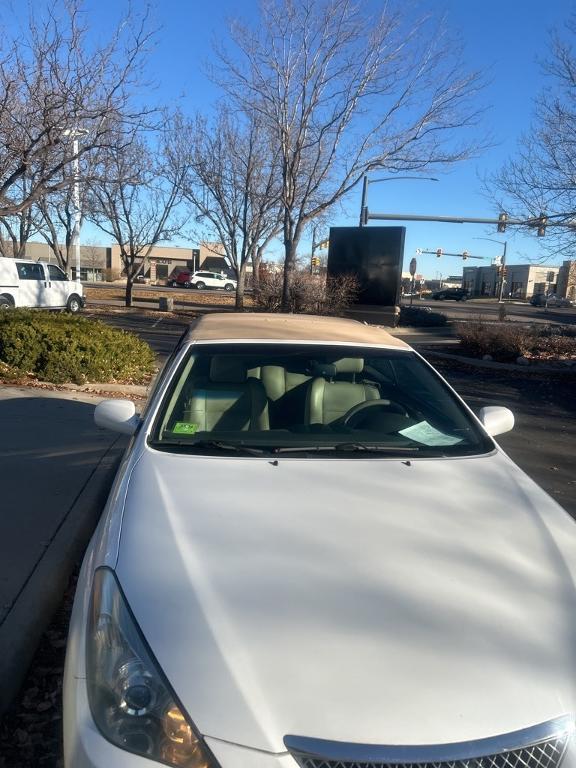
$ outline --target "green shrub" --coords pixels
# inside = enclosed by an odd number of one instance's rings
[[[154,356],[148,345],[133,334],[112,328],[101,322],[65,314],[45,313],[26,310],[12,310],[0,313],[0,360],[17,373],[33,375],[42,380],[57,383],[72,382],[76,383],[93,382],[141,382],[146,380],[154,371]]]
[[[441,313],[432,311],[423,307],[401,306],[400,313],[399,324],[403,326],[424,327],[440,327],[447,325],[447,316]]]

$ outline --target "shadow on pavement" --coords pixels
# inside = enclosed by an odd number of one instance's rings
[[[515,416],[515,426],[513,430],[496,438],[502,447],[521,468],[576,519],[576,457],[574,453],[576,442],[576,399],[574,395],[576,375],[556,377],[552,374],[541,376],[505,373],[484,369],[467,370],[453,368],[433,359],[433,363],[474,411],[485,405],[500,405],[510,408]]]
[[[97,428],[93,421],[94,400],[86,403],[86,398],[49,392],[37,396],[36,392],[11,388],[0,388],[0,572],[0,712],[5,708],[16,691],[44,628],[61,599],[63,590],[74,564],[80,559],[102,511],[125,440]]]

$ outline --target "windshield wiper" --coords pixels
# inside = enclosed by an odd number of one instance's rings
[[[242,453],[252,455],[262,455],[268,452],[264,448],[260,448],[246,445],[239,443],[232,443],[221,441],[211,440],[175,439],[171,438],[169,439],[164,439],[151,442],[151,445],[156,448],[169,447],[179,447],[209,449],[214,449],[225,452],[229,452]]]
[[[274,453],[290,453],[323,452],[327,451],[340,452],[356,452],[379,453],[399,453],[401,454],[418,452],[421,449],[417,446],[395,446],[375,444],[371,444],[359,442],[342,442],[329,445],[292,446],[284,447],[278,447],[273,450]]]

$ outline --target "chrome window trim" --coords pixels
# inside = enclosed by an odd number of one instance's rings
[[[566,715],[552,720],[509,733],[471,741],[440,744],[403,746],[395,745],[378,745],[342,742],[290,735],[284,737],[284,745],[294,757],[311,758],[337,762],[403,764],[432,763],[452,762],[479,758],[529,747],[556,738],[566,737],[566,746],[575,728],[574,716]]]

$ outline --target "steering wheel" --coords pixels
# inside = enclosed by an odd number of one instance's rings
[[[384,399],[375,399],[359,403],[351,408],[341,419],[341,424],[352,427],[358,416],[368,409],[378,408],[385,409],[389,412],[408,417],[410,415],[405,407],[395,401]],[[390,410],[392,406],[392,411]]]

